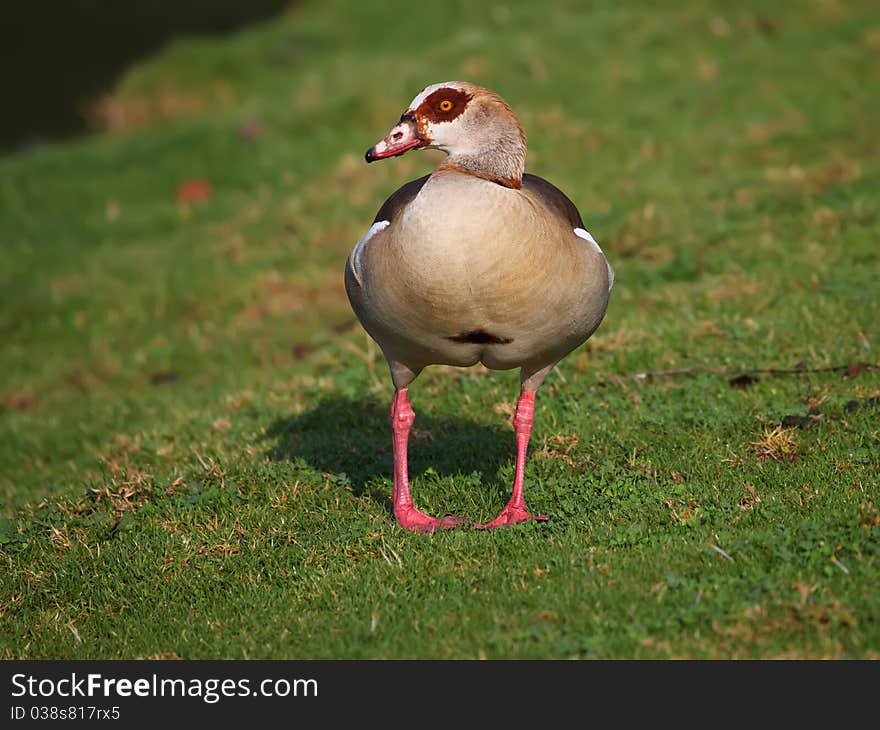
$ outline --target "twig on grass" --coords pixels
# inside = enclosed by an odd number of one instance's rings
[[[859,373],[880,370],[880,364],[864,363],[853,363],[844,365],[810,368],[802,366],[793,368],[766,368],[744,369],[716,368],[701,366],[686,368],[643,372],[632,374],[631,378],[637,381],[645,381],[653,378],[668,377],[682,377],[700,374],[715,374],[727,376],[738,377],[763,374],[776,376],[832,372],[846,372],[851,376]]]

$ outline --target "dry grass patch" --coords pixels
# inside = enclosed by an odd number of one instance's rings
[[[751,443],[759,460],[766,461],[770,460],[777,461],[795,461],[798,457],[799,445],[795,437],[795,429],[778,426],[772,428],[764,427],[761,438]]]

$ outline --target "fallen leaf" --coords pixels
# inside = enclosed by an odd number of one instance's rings
[[[212,198],[213,190],[211,183],[207,180],[203,179],[193,179],[182,182],[176,192],[176,197],[178,201],[183,203],[192,202],[200,202]]]
[[[867,371],[869,368],[865,364],[859,363],[853,363],[848,365],[846,373],[847,377],[854,377],[862,373]]]

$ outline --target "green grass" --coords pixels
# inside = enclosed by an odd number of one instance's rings
[[[880,360],[880,146],[880,13],[875,2],[683,2],[661,11],[653,3],[461,4],[368,3],[304,2],[279,20],[222,40],[178,42],[128,74],[111,100],[124,122],[109,133],[0,160],[0,501],[0,658],[463,658],[880,657],[880,402],[880,370],[816,371]],[[419,537],[397,529],[390,512],[389,379],[381,356],[353,321],[341,284],[344,259],[388,193],[437,164],[436,153],[421,153],[367,167],[361,158],[422,86],[455,77],[485,84],[509,100],[529,134],[528,170],[553,180],[573,198],[618,273],[608,317],[592,341],[565,360],[540,391],[525,491],[531,507],[554,520],[487,533],[466,530]],[[513,470],[512,408],[517,392],[517,374],[434,368],[410,388],[417,416],[411,452],[414,497],[428,511],[491,519],[507,497]],[[718,372],[637,377],[638,373],[690,369],[803,369],[737,383]],[[209,178],[215,194],[203,203],[178,204],[176,187],[192,178]],[[786,416],[804,416],[797,427],[773,432]],[[240,133],[256,120],[257,136]]]

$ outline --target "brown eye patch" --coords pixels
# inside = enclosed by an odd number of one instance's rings
[[[461,114],[473,95],[459,89],[445,87],[435,91],[424,100],[416,113],[428,122],[444,122],[453,120]]]

